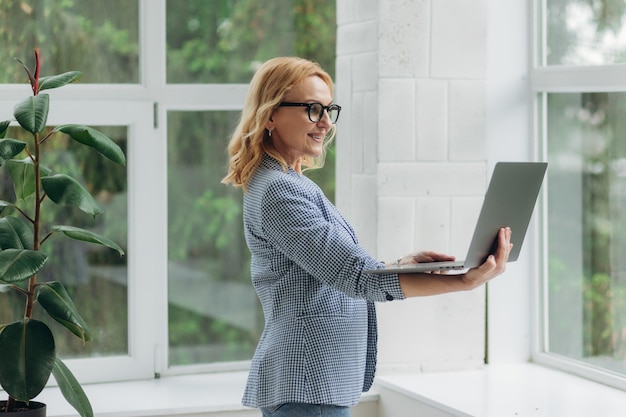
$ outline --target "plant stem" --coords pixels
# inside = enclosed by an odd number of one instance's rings
[[[16,285],[14,285],[10,287],[12,288],[12,289],[23,294],[27,295],[27,291],[26,291],[18,286]]]
[[[33,225],[33,250],[38,251],[40,247],[40,214],[42,198],[41,197],[40,149],[39,134],[35,132],[34,137],[34,156],[33,163],[34,167],[35,195],[34,201],[35,207],[35,213]],[[29,279],[26,305],[25,312],[25,318],[32,318],[33,312],[37,275],[35,274]]]
[[[12,411],[15,406],[15,399],[10,396],[9,395],[7,402],[6,401],[5,413]]]

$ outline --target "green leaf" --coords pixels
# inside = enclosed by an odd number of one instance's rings
[[[12,249],[7,249],[0,252],[0,282],[7,283],[15,283],[23,281],[29,278],[40,270],[47,260],[47,256],[39,251]]]
[[[40,284],[37,296],[37,300],[50,316],[69,330],[84,342],[91,340],[91,335],[84,321],[78,312],[71,298],[62,284],[55,281]]]
[[[52,372],[53,375],[63,395],[70,405],[78,412],[81,417],[93,417],[93,411],[89,400],[80,384],[71,372],[59,358],[56,358]]]
[[[0,218],[0,250],[13,249],[26,249],[33,250],[33,232],[31,227],[18,218],[10,216]]]
[[[64,234],[68,237],[76,240],[103,245],[115,250],[121,255],[124,255],[124,251],[121,247],[111,240],[107,238],[90,231],[72,226],[62,225],[57,225],[52,227],[52,231],[65,233]]]
[[[69,135],[74,140],[95,149],[102,155],[116,163],[124,165],[126,162],[124,153],[118,145],[111,139],[102,133],[93,128],[81,125],[68,124],[57,127],[54,131],[60,131]]]
[[[0,386],[12,397],[20,401],[27,402],[38,395],[44,388],[50,376],[55,360],[55,345],[53,336],[47,325],[39,321],[26,318],[10,324],[0,333]]]
[[[0,167],[8,160],[14,157],[20,153],[26,146],[25,142],[14,139],[0,139]]]
[[[84,212],[96,216],[104,211],[97,203],[88,191],[76,180],[64,174],[57,174],[55,175],[46,177],[41,179],[42,185],[44,190],[50,199],[57,204],[65,206],[75,206],[79,208]]]
[[[12,203],[2,200],[0,200],[0,213],[7,207],[14,207],[16,206]]]
[[[61,74],[52,76],[40,77],[39,80],[39,91],[61,87],[77,80],[83,76],[82,72],[78,71],[72,71]]]
[[[15,193],[17,198],[23,200],[35,192],[35,174],[34,165],[31,159],[28,157],[22,160],[16,160],[12,159],[7,162],[7,168],[12,179],[13,180]],[[50,170],[40,165],[40,173],[42,177],[50,174]]]
[[[33,134],[39,133],[45,128],[47,120],[49,107],[49,96],[46,94],[40,94],[36,96],[30,96],[26,99],[15,106],[14,113],[15,118],[22,127]]]
[[[0,139],[5,137],[6,135],[6,133],[10,124],[10,120],[8,120],[0,122]]]
[[[34,165],[31,159],[28,157],[22,160],[11,160],[7,162],[7,167],[9,174],[12,179],[16,198],[20,200],[24,200],[35,192],[35,176]]]

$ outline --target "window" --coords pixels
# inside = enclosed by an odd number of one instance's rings
[[[205,0],[168,0],[167,5],[167,82],[172,83],[248,83],[258,64],[271,57],[285,55],[295,55],[316,60],[332,75],[334,74],[335,48],[335,1],[323,0],[312,3],[302,0],[288,2],[260,2],[251,0],[217,1],[208,7]]]
[[[623,115],[626,110],[626,15],[626,5],[623,1],[611,0],[592,2],[573,0],[536,1],[536,22],[545,22],[536,35],[540,41],[535,47],[536,64],[532,71],[532,86],[536,96],[535,120],[538,134],[539,156],[549,162],[546,186],[542,299],[542,333],[537,360],[556,365],[607,383],[624,387],[626,374],[626,263],[622,255],[626,252],[626,128]]]
[[[2,60],[2,71],[0,71],[0,83],[22,83],[24,79],[23,69],[18,65],[12,65],[14,56],[30,63],[33,48],[37,46],[42,51],[44,60],[42,64],[49,74],[56,74],[71,70],[79,70],[84,73],[81,83],[139,83],[139,77],[139,10],[137,1],[116,0],[87,2],[73,1],[52,1],[32,0],[28,1],[0,0],[0,41],[3,46],[1,54]]]
[[[334,52],[335,32],[335,1],[318,1],[312,9],[307,2],[293,2],[292,7],[287,7],[282,3],[261,3],[256,1],[218,2],[219,7],[208,7],[204,0],[167,1],[167,80],[173,86],[193,85],[214,83],[228,90],[206,89],[206,97],[200,97],[197,103],[170,103],[165,110],[167,125],[168,217],[167,225],[168,261],[168,351],[166,368],[173,372],[182,372],[190,366],[223,367],[223,362],[230,362],[230,366],[247,366],[263,329],[264,317],[249,277],[250,262],[249,253],[243,235],[241,190],[219,183],[225,174],[228,161],[226,149],[230,135],[238,120],[239,113],[231,103],[219,102],[219,95],[234,89],[240,94],[236,107],[243,102],[244,88],[236,83],[248,82],[258,65],[272,56],[295,55],[313,58],[330,71],[334,71]],[[314,172],[315,178],[331,197],[334,190],[334,160],[331,155],[327,161],[329,170]],[[312,27],[318,21],[330,23]],[[209,97],[216,96],[215,104]]]
[[[316,60],[333,75],[335,55],[335,1],[325,0],[311,5],[304,0],[267,5],[251,0],[225,1],[183,0],[101,0],[85,2],[23,0],[0,0],[0,83],[4,84],[0,105],[0,121],[11,117],[13,106],[28,94],[21,66],[12,59],[17,57],[32,67],[33,47],[41,49],[43,76],[74,70],[85,73],[79,83],[52,92],[48,124],[82,123],[104,131],[121,145],[127,155],[126,167],[91,164],[90,155],[59,139],[58,159],[90,184],[106,212],[82,226],[95,228],[124,247],[126,257],[109,256],[88,245],[57,245],[54,259],[73,280],[69,288],[95,339],[85,346],[75,346],[73,338],[59,339],[58,350],[81,383],[153,377],[157,374],[196,372],[208,369],[239,369],[247,367],[263,326],[263,315],[249,278],[249,256],[241,225],[241,190],[219,183],[227,168],[226,146],[241,109],[250,77],[259,63],[276,55],[298,55]],[[311,174],[332,199],[334,191],[334,152],[327,159],[328,168]],[[17,309],[9,308],[15,301],[0,292],[0,323],[14,319]],[[2,183],[0,174],[0,199],[10,199]]]
[[[229,134],[237,120],[238,111],[175,111],[168,111],[168,188],[168,258],[169,366],[202,363],[247,360],[251,357],[263,327],[263,316],[249,277],[250,260],[243,235],[241,191],[221,184],[227,159],[225,155]]]

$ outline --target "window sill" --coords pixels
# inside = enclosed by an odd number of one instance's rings
[[[371,410],[377,401],[384,405],[386,391],[391,391],[421,405],[455,416],[488,417],[514,416],[561,417],[586,417],[593,415],[608,417],[622,417],[626,406],[626,392],[534,364],[511,364],[507,365],[488,366],[480,370],[412,374],[408,375],[385,375],[377,377],[374,390],[364,394],[361,402]],[[98,417],[198,416],[214,415],[243,416],[258,416],[258,411],[240,405],[241,397],[244,389],[247,371],[165,377],[160,379],[100,384],[87,384],[84,388]],[[48,387],[36,400],[48,404],[48,417],[75,417],[77,412],[65,401],[56,387]],[[412,408],[403,409],[403,415],[411,415]],[[377,415],[368,412],[361,415]]]
[[[225,415],[230,417],[259,416],[258,410],[242,406],[241,399],[246,382],[247,372],[226,372],[224,373],[204,374],[164,377],[160,379],[98,384],[87,384],[82,386],[90,400],[95,415],[99,417],[147,417],[158,416],[197,417],[209,415],[219,417]],[[77,413],[65,400],[57,387],[48,387],[34,400],[47,403],[47,417],[76,417]],[[377,394],[371,392],[363,395],[361,403],[375,404],[378,398]]]
[[[569,374],[532,364],[489,365],[481,370],[403,375],[386,375],[377,378],[377,383],[381,390],[380,397],[384,402],[384,390],[389,389],[430,407],[455,416],[488,417],[514,416],[577,417],[599,416],[608,417],[622,417],[626,408],[626,392],[577,377]]]
[[[95,415],[99,417],[131,417],[196,415],[218,411],[244,411],[250,409],[241,405],[241,397],[245,384],[247,372],[234,372],[230,373],[203,374],[165,377],[159,379],[82,385],[90,400]],[[57,387],[47,387],[36,400],[47,404],[47,417],[76,417],[76,412],[64,399]]]

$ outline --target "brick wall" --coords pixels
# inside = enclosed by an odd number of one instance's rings
[[[391,260],[415,250],[434,249],[464,258],[474,227],[487,181],[486,70],[487,0],[405,0],[338,0],[337,87],[336,101],[343,106],[337,137],[337,205],[353,224],[363,245],[381,259]],[[380,368],[384,371],[395,369],[456,369],[480,366],[484,357],[485,302],[483,288],[469,293],[454,294],[379,305],[380,341]]]

